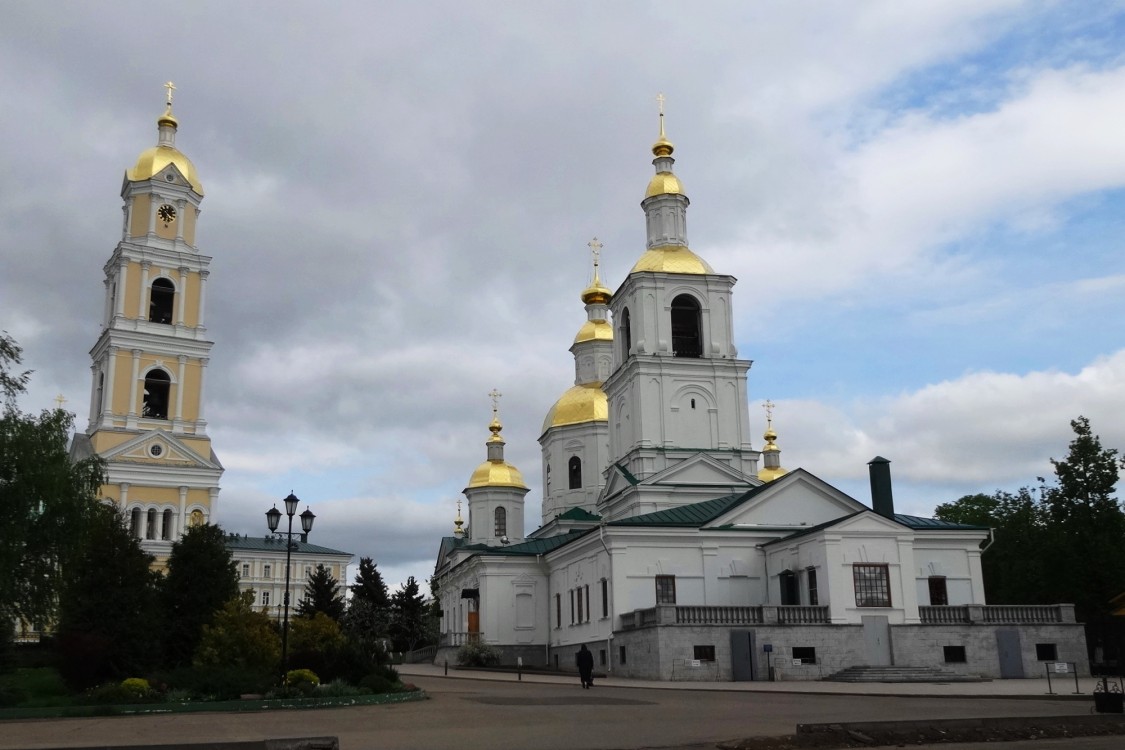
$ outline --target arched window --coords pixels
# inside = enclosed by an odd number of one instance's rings
[[[130,514],[130,532],[135,538],[140,538],[141,534],[141,510],[138,508],[134,508]]]
[[[582,470],[580,457],[573,456],[569,459],[568,466],[569,489],[578,489],[582,487]]]
[[[671,319],[672,341],[674,356],[679,357],[698,358],[702,355],[700,316],[700,307],[698,301],[690,295],[681,294],[672,301],[671,310]]]
[[[104,410],[104,373],[99,372],[97,389],[95,401],[96,411],[96,415],[100,416]]]
[[[551,487],[551,467],[548,462],[545,469],[545,483],[548,489]]]
[[[622,353],[622,360],[627,359],[631,350],[631,328],[630,313],[628,308],[624,308],[621,315],[621,319],[619,329],[619,339],[622,343],[623,350]]]
[[[158,419],[168,419],[168,408],[170,384],[170,378],[166,373],[158,369],[154,369],[145,375],[142,413],[143,417]]]
[[[157,513],[155,509],[148,509],[146,516],[147,516],[145,538],[150,540],[156,538],[156,531]]]
[[[165,278],[158,278],[152,284],[150,296],[149,321],[158,323],[169,324],[173,323],[173,309],[175,293],[174,283]]]
[[[494,512],[494,537],[501,537],[506,536],[506,509],[503,507],[497,507]]]
[[[161,538],[163,540],[171,540],[173,520],[173,513],[171,509],[167,509],[163,512]]]

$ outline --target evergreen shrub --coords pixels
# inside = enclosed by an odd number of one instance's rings
[[[463,666],[490,667],[500,665],[500,655],[498,651],[485,643],[477,642],[469,642],[461,646],[457,653],[458,663]]]

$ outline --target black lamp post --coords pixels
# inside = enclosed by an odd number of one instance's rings
[[[293,518],[300,500],[291,492],[284,500],[285,510],[288,520],[288,530],[282,533],[287,536],[285,584],[283,603],[282,649],[282,659],[281,680],[284,687],[288,670],[287,653],[288,623],[288,614],[290,598],[290,587],[291,553],[295,545],[292,540],[293,530]],[[307,508],[299,517],[303,531],[302,540],[311,530],[315,515]],[[276,532],[282,515],[275,505],[272,509],[266,512],[268,526],[271,532]]]

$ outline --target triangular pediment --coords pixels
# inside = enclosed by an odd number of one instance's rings
[[[162,429],[155,429],[143,433],[103,453],[102,457],[109,462],[119,462],[142,463],[159,466],[186,468],[221,469],[217,463],[203,458],[174,435]]]
[[[812,527],[867,510],[865,505],[803,469],[797,469],[755,491],[753,496],[713,521],[710,526],[789,527]]]
[[[606,481],[599,498],[599,506],[604,499],[612,497],[625,490],[636,485],[636,480],[623,468],[615,464],[611,464],[607,471]]]
[[[830,527],[830,532],[845,532],[852,535],[861,535],[867,533],[877,534],[894,533],[913,533],[909,528],[870,510],[859,513]]]
[[[657,485],[684,485],[728,487],[732,485],[755,486],[760,485],[761,481],[745,475],[733,468],[705,454],[696,454],[685,460],[677,463],[651,476],[641,480],[641,484],[646,486]]]

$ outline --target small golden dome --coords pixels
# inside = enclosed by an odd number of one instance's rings
[[[471,476],[467,489],[486,487],[512,487],[524,489],[528,489],[519,470],[505,461],[493,461],[489,460],[480,464]]]
[[[151,179],[163,170],[170,164],[174,164],[179,171],[197,194],[203,195],[203,189],[194,166],[190,160],[180,151],[170,146],[159,145],[144,151],[139,157],[134,167],[126,172],[127,179],[134,182]]]
[[[612,327],[607,321],[603,320],[596,321],[588,320],[582,327],[574,339],[574,344],[595,340],[602,340],[609,341],[613,340],[613,334]]]
[[[663,119],[661,119],[661,132],[659,137],[652,147],[652,153],[657,157],[666,157],[671,155],[674,150],[674,146],[665,136],[663,130]]]
[[[630,272],[640,272],[644,271],[689,274],[709,274],[714,273],[713,269],[702,259],[687,247],[669,245],[649,249],[635,264]]]
[[[584,304],[608,304],[612,296],[612,292],[601,283],[601,281],[596,276],[594,280],[581,294],[581,299]]]
[[[544,420],[542,430],[544,432],[553,427],[597,421],[608,421],[608,400],[600,382],[572,386],[559,398],[549,411]]]
[[[787,470],[780,467],[775,467],[773,468],[764,468],[760,470],[757,475],[758,479],[764,482],[769,482],[781,477],[788,473]]]
[[[645,199],[658,195],[669,194],[684,194],[684,188],[678,177],[671,172],[658,172],[650,181],[646,190]]]

